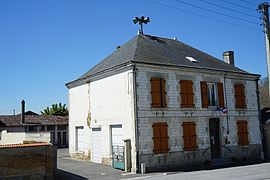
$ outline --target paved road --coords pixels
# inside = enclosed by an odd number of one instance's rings
[[[163,175],[156,175],[145,177],[142,179],[146,180],[153,180],[151,179],[160,180],[198,180],[196,179],[203,180],[255,180],[270,180],[270,163],[264,163],[260,164],[252,165],[245,166],[228,168],[212,170],[195,171],[191,172],[186,172]],[[141,178],[130,178],[130,180],[135,179],[141,179]]]
[[[74,160],[70,159],[68,153],[68,149],[58,149],[57,162],[58,169],[57,176],[57,180],[61,179],[66,180],[82,180],[87,179],[96,180],[94,179],[109,180],[123,179],[138,180],[142,179],[145,180],[150,180],[154,179],[161,180],[198,180],[225,180],[229,179],[236,180],[270,180],[270,163],[265,163],[253,165],[235,167],[219,169],[212,170],[208,170],[185,172],[180,172],[158,173],[151,173],[142,175],[140,174],[127,174],[120,170],[114,169],[110,166],[94,163],[87,161]]]

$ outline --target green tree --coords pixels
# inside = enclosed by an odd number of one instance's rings
[[[63,104],[63,106],[60,102],[59,104],[52,104],[52,107],[48,108],[50,107],[48,107],[42,111],[41,112],[42,115],[48,115],[63,116],[68,116],[68,107],[67,109],[66,104]]]

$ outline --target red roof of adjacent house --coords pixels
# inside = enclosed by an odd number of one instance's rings
[[[25,125],[37,124],[44,125],[55,125],[68,124],[68,117],[59,116],[47,115],[25,115]],[[9,127],[14,126],[18,127],[19,126],[23,126],[21,123],[21,115],[19,114],[17,115],[0,115],[0,126],[4,126]]]
[[[23,144],[12,144],[0,145],[0,148],[7,148],[22,147],[28,147],[43,146],[49,146],[53,144],[47,143],[41,142],[43,143],[37,143]]]

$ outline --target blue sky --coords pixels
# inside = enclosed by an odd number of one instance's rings
[[[138,0],[134,1],[120,0],[112,1],[90,0],[48,0],[44,1],[38,0],[0,0],[0,7],[0,89],[0,114],[11,114],[13,109],[20,110],[20,101],[25,98],[27,109],[38,112],[56,102],[68,103],[68,97],[66,83],[77,78],[115,50],[117,46],[122,44],[129,40],[137,34],[138,26],[133,24],[132,17],[145,15],[151,17],[151,23],[145,26],[143,33],[171,38],[176,37],[181,41],[216,57],[222,60],[222,52],[234,49],[236,66],[253,73],[257,73],[265,77],[267,73],[264,40],[260,19],[260,14],[256,11],[257,5],[262,1],[250,0],[169,0],[165,1],[159,0]],[[206,2],[210,2],[225,8],[215,6]],[[219,13],[208,12],[205,8]],[[191,6],[185,3],[193,4],[199,7]],[[239,12],[232,12],[228,8]]]

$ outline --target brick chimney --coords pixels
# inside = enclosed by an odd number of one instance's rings
[[[25,122],[25,102],[23,99],[21,102],[21,123],[24,124]]]
[[[224,62],[225,62],[234,66],[234,51],[227,51],[223,53],[223,58]]]

